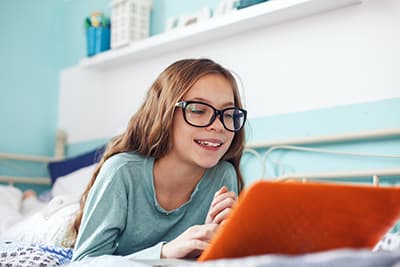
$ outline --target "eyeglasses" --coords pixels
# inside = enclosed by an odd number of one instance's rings
[[[231,107],[220,110],[215,108],[209,104],[197,101],[181,101],[176,104],[176,107],[182,108],[185,121],[190,125],[196,127],[208,127],[214,122],[218,115],[221,122],[226,130],[233,132],[237,132],[243,127],[246,120],[247,111],[243,109],[235,107]]]

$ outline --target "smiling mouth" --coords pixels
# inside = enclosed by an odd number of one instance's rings
[[[224,144],[222,143],[216,143],[207,141],[195,140],[194,140],[196,143],[202,146],[211,147],[220,147]]]

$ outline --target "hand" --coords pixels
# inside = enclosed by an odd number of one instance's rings
[[[205,223],[208,224],[212,223],[213,224],[221,224],[225,220],[227,216],[230,212],[234,203],[235,203],[237,198],[236,194],[232,191],[228,191],[227,187],[223,186],[220,190],[215,193],[213,201],[211,204],[209,211],[207,215]]]
[[[163,245],[161,252],[161,258],[191,258],[199,256],[202,251],[208,246],[210,240],[214,235],[218,227],[218,224],[205,224],[203,225],[196,225],[189,228],[175,239]]]

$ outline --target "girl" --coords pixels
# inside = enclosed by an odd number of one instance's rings
[[[213,236],[218,227],[225,219],[243,186],[243,181],[239,166],[244,146],[244,125],[246,118],[246,112],[242,107],[237,85],[233,75],[220,65],[208,59],[188,59],[175,62],[164,70],[152,85],[143,104],[138,111],[131,119],[125,132],[110,143],[81,199],[81,209],[74,221],[74,229],[77,234],[73,258],[76,261],[84,258],[108,254],[123,255],[138,259],[183,258],[198,256]]]

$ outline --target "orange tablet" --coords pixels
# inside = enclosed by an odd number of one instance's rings
[[[373,248],[376,244],[395,223],[400,216],[400,187],[377,187],[361,185],[353,185],[318,183],[284,183],[260,181],[252,185],[241,194],[227,221],[220,228],[205,251],[201,254],[199,261],[223,258],[231,258],[271,253],[282,254],[300,254],[340,248]]]

